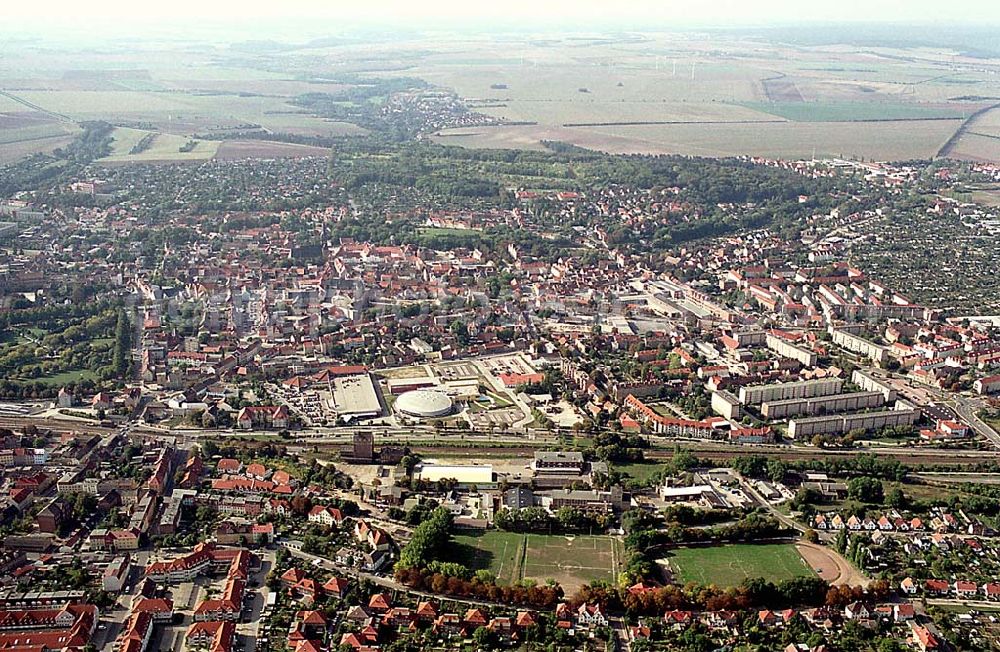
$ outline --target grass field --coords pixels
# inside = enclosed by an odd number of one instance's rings
[[[694,582],[722,586],[735,586],[747,578],[761,577],[776,582],[793,578],[814,575],[813,571],[805,562],[792,544],[766,544],[754,545],[748,544],[690,548],[679,548],[671,551],[669,562],[678,583]]]
[[[631,478],[642,483],[648,482],[651,478],[662,471],[667,465],[651,463],[632,463],[622,464],[614,463],[613,469],[622,473],[626,474]]]
[[[433,140],[444,144],[476,148],[541,148],[539,140],[556,140],[611,153],[626,154],[640,153],[703,156],[751,155],[781,158],[836,157],[873,158],[879,160],[907,160],[932,157],[958,127],[959,120],[925,120],[886,122],[821,122],[803,123],[790,121],[773,123],[743,124],[630,125],[572,128],[515,125],[489,128],[467,128],[447,130]]]
[[[130,154],[130,150],[145,136],[151,132],[135,129],[118,127],[113,131],[112,153],[100,161],[109,163],[116,162],[171,161],[207,160],[213,157],[219,147],[219,141],[199,141],[196,147],[189,152],[180,152],[180,148],[188,142],[189,138],[172,134],[158,133],[147,150],[134,154]]]
[[[97,381],[98,377],[94,372],[84,369],[71,370],[48,376],[38,377],[38,381],[49,385],[60,386],[85,380]]]
[[[616,578],[624,551],[620,541],[608,536],[574,536],[523,534],[495,531],[480,534],[455,536],[456,560],[476,570],[487,569],[496,575],[500,583],[508,584],[521,579],[530,579],[540,582],[553,578],[569,593],[594,580],[612,581]]]
[[[943,105],[923,105],[910,103],[850,102],[747,102],[742,106],[797,122],[842,122],[876,120],[908,120],[938,118],[953,118],[960,119],[963,115],[963,110],[968,113],[968,109]]]
[[[475,570],[488,570],[497,576],[499,582],[506,585],[521,578],[521,571],[524,555],[525,534],[496,531],[473,535],[460,535],[453,537],[456,544],[456,560]]]
[[[417,229],[420,234],[434,236],[476,237],[477,237],[481,230],[479,229],[466,229],[443,227],[421,227]]]

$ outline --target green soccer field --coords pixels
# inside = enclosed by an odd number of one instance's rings
[[[454,536],[454,560],[474,570],[487,569],[496,575],[500,583],[506,584],[523,579],[530,579],[541,583],[553,578],[569,593],[584,584],[597,580],[613,581],[618,573],[624,552],[621,542],[612,537],[597,535],[568,536],[556,535],[524,534],[496,531]]]
[[[714,584],[718,586],[735,586],[747,578],[761,577],[774,582],[800,577],[816,575],[792,544],[746,544],[691,548],[680,548],[672,550],[668,560],[678,583],[696,582],[702,584]]]

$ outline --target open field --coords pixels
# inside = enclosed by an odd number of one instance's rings
[[[198,141],[197,145],[190,152],[181,152],[180,148],[188,142],[188,138],[181,136],[127,128],[116,128],[113,134],[112,153],[100,161],[106,163],[137,162],[172,161],[195,161],[212,159],[219,145],[218,141]],[[134,154],[129,152],[142,138],[152,133],[156,135],[147,149]]]
[[[325,157],[330,155],[329,150],[318,147],[270,141],[256,140],[234,141],[230,140],[219,143],[214,157],[219,160],[232,160],[250,158],[290,158]]]
[[[904,160],[932,157],[958,127],[961,119],[945,120],[845,123],[841,122],[774,122],[750,124],[627,125],[571,128],[527,125],[446,130],[433,139],[444,144],[477,148],[541,148],[541,140],[556,140],[611,153],[642,153],[705,156],[751,155],[788,158],[829,157],[861,157],[888,160]]]
[[[797,122],[832,122],[910,120],[944,118],[954,119],[971,112],[969,108],[951,105],[927,105],[911,103],[839,102],[776,102],[744,103],[746,107]]]
[[[1000,99],[1000,77],[983,71],[994,65],[944,47],[864,47],[763,39],[733,32],[712,34],[671,32],[622,35],[611,38],[561,34],[544,37],[509,35],[488,38],[421,34],[420,39],[377,40],[359,48],[356,42],[290,45],[265,52],[170,42],[108,44],[99,51],[67,50],[31,45],[6,50],[0,60],[0,87],[15,98],[0,96],[0,112],[26,112],[23,101],[75,121],[100,119],[186,138],[195,133],[223,133],[259,125],[266,131],[325,137],[366,133],[360,127],[315,116],[292,103],[297,95],[359,89],[370,79],[416,78],[457,93],[472,111],[527,124],[447,130],[433,140],[457,146],[539,149],[541,140],[559,140],[614,153],[673,153],[704,156],[757,155],[777,157],[848,156],[888,160],[930,157],[958,129],[963,116]],[[953,148],[958,158],[999,160],[1000,112],[985,115]],[[218,157],[297,156],[301,151],[255,150],[248,144],[220,146]],[[19,151],[31,151],[26,132],[11,136],[0,123],[0,144],[18,143]],[[35,133],[43,148],[61,133]]]
[[[524,555],[525,534],[492,531],[481,534],[469,535],[457,535],[453,537],[456,547],[456,560],[475,570],[488,570],[495,574],[500,583],[509,584],[520,579]]]
[[[675,575],[676,581],[682,584],[692,582],[722,586],[737,586],[745,579],[759,577],[775,582],[796,577],[810,576],[815,573],[806,563],[793,544],[746,544],[688,548],[678,548],[670,551],[669,564]]]
[[[0,95],[0,106],[6,101],[15,104],[10,112],[0,114],[0,164],[12,162],[30,154],[50,152],[69,143],[80,130],[75,124],[59,120],[39,112],[27,110],[25,106],[14,102],[5,96]]]
[[[84,380],[88,380],[97,381],[99,376],[90,370],[80,369],[78,370],[72,370],[53,375],[40,377],[38,380],[47,384],[55,386],[62,386],[71,383],[75,383]]]
[[[476,570],[487,569],[494,573],[502,584],[524,579],[532,579],[540,582],[555,579],[569,595],[583,584],[596,580],[612,580],[616,577],[623,554],[622,542],[607,536],[572,536],[525,534],[492,531],[480,534],[454,536],[457,560]]]
[[[663,464],[649,463],[623,463],[625,464],[614,463],[613,469],[627,475],[638,482],[643,483],[647,482],[653,477],[662,472],[667,466]]]
[[[73,141],[73,136],[68,135],[7,143],[0,145],[0,165],[12,163],[35,154],[44,153],[49,153],[58,148],[64,147]]]

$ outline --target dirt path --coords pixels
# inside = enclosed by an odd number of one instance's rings
[[[801,542],[795,545],[798,551],[809,565],[815,570],[820,577],[833,585],[867,586],[870,580],[857,570],[845,559],[834,550],[820,545],[806,542]]]

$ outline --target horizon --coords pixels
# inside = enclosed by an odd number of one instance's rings
[[[420,3],[380,0],[359,5],[315,0],[292,0],[279,4],[238,4],[230,1],[207,3],[188,0],[139,7],[121,0],[99,0],[83,5],[65,0],[42,0],[31,4],[22,3],[0,6],[0,33],[34,35],[40,32],[55,40],[74,36],[89,40],[127,36],[137,38],[213,32],[217,35],[232,32],[286,39],[297,35],[306,41],[318,34],[374,30],[407,33],[463,29],[478,32],[537,32],[682,31],[694,29],[750,29],[855,26],[886,27],[951,27],[988,30],[1000,26],[1000,4],[971,0],[945,5],[925,0],[911,2],[850,0],[832,5],[803,6],[790,0],[769,0],[751,3],[729,0],[656,2],[640,0],[620,6],[597,0],[535,2],[515,0],[499,5],[473,7],[455,0],[432,0]],[[276,34],[291,29],[291,34]]]

